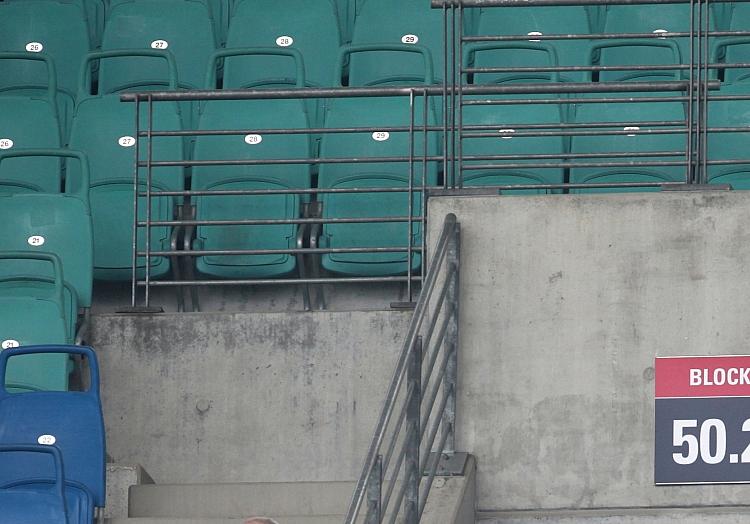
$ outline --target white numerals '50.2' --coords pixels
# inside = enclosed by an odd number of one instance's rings
[[[697,420],[673,420],[673,446],[680,447],[687,445],[687,449],[681,453],[673,453],[673,460],[679,465],[689,465],[695,463],[699,456],[704,463],[711,465],[721,463],[726,455],[726,428],[724,422],[718,419],[707,419],[701,425],[699,435],[685,434],[685,430],[698,427]],[[750,430],[749,419],[743,425],[743,431]],[[746,449],[743,455],[743,463],[747,453],[750,460],[750,452]]]

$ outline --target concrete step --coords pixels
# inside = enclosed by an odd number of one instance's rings
[[[241,519],[256,515],[269,515],[275,518],[305,516],[332,516],[345,514],[354,489],[354,482],[297,482],[293,483],[242,483],[220,484],[160,484],[133,486],[130,490],[129,516],[133,517],[199,519]],[[332,519],[322,521],[327,523]],[[160,524],[173,524],[165,522]]]
[[[207,518],[191,519],[173,518],[154,518],[143,517],[139,518],[121,518],[105,519],[104,524],[245,524],[246,518],[232,518],[228,519],[222,518],[217,519]],[[329,516],[298,516],[272,517],[280,524],[341,524],[344,520],[344,515],[331,515]]]
[[[632,524],[747,524],[750,520],[750,506],[726,506],[720,507],[685,508],[653,508],[623,509],[578,510],[538,511],[526,511],[478,512],[476,516],[476,524]]]

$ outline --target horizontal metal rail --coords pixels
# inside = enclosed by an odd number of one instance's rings
[[[489,7],[525,7],[530,6],[534,7],[553,6],[588,6],[611,5],[649,5],[672,4],[688,4],[693,2],[690,0],[431,0],[431,6],[434,8],[455,8],[462,7],[466,8]],[[710,0],[714,3],[742,3],[750,1],[750,0]]]
[[[658,39],[688,37],[692,36],[690,32],[669,32],[652,33],[604,33],[560,34],[523,35],[519,34],[515,35],[469,35],[462,37],[461,41],[465,43],[488,42],[511,42],[518,41],[523,42],[532,41],[541,41],[576,40],[641,39]],[[739,37],[750,36],[750,31],[703,31],[701,35],[707,35],[710,37]]]
[[[362,247],[360,248],[304,248],[270,249],[234,250],[203,250],[199,249],[186,251],[174,250],[153,250],[149,252],[153,256],[179,256],[183,257],[204,256],[258,255],[287,254],[322,254],[365,253],[405,253],[409,251],[409,247]],[[411,248],[412,251],[421,252],[421,247],[416,246]],[[144,257],[147,252],[139,251],[138,256]]]
[[[422,220],[423,216],[410,216],[377,217],[373,218],[367,217],[335,218],[306,218],[284,219],[248,219],[226,220],[165,220],[137,221],[138,227],[155,226],[219,226],[242,225],[274,225],[297,224],[356,224],[379,223],[397,223],[414,221],[415,222]]]
[[[216,280],[154,280],[149,282],[141,281],[136,282],[139,287],[146,287],[146,285],[153,287],[174,287],[193,286],[197,287],[202,286],[210,287],[235,286],[242,285],[261,286],[313,284],[329,284],[352,283],[360,284],[377,283],[401,283],[409,281],[418,282],[422,280],[422,276],[415,275],[410,278],[406,276],[362,277],[311,278],[277,279],[238,279]]]

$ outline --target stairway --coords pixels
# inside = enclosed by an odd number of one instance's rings
[[[272,517],[281,524],[341,524],[355,484],[351,482],[299,482],[295,483],[243,483],[221,484],[149,484],[132,486],[130,490],[128,518],[118,518],[106,519],[106,524],[243,524],[247,518],[255,516]]]

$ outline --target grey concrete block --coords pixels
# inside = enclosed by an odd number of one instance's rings
[[[143,468],[141,465],[127,465],[110,463],[106,465],[106,506],[104,510],[104,518],[128,517],[128,504],[129,490],[131,486],[142,484],[152,484],[153,480]]]
[[[516,510],[735,505],[750,499],[750,485],[659,487],[653,485],[653,368],[655,355],[748,354],[750,295],[750,192],[663,193],[437,198],[430,199],[430,242],[434,242],[443,217],[453,211],[462,225],[461,306],[457,447],[478,457],[478,508],[488,510]]]

